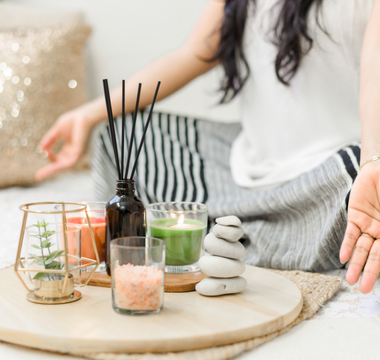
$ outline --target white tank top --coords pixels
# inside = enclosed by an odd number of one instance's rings
[[[242,131],[233,143],[230,160],[233,177],[236,183],[242,187],[251,188],[271,187],[285,183],[318,166],[346,145],[360,141],[360,125],[358,101],[359,95],[359,76],[361,51],[364,34],[372,5],[372,0],[323,0],[321,22],[329,34],[330,38],[320,30],[316,25],[314,8],[309,12],[308,30],[314,41],[313,46],[309,53],[303,57],[299,68],[289,87],[283,85],[277,79],[274,66],[277,49],[270,41],[270,32],[277,17],[278,7],[274,7],[278,0],[257,0],[257,12],[247,23],[245,38],[245,51],[251,71],[251,75],[240,96],[241,106]]]

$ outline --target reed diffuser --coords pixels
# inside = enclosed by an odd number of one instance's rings
[[[133,121],[127,159],[127,163],[124,172],[124,156],[125,102],[125,80],[122,81],[122,131],[120,161],[116,138],[116,133],[109,92],[108,82],[105,78],[103,81],[105,98],[109,122],[110,133],[118,175],[118,179],[116,183],[116,195],[106,204],[106,236],[107,240],[106,253],[106,269],[108,276],[112,275],[111,274],[110,242],[114,239],[122,237],[139,236],[145,236],[145,208],[143,202],[135,195],[135,183],[133,179],[137,166],[138,159],[144,142],[146,133],[150,123],[154,106],[161,82],[158,82],[153,99],[147,120],[145,124],[143,134],[137,151],[135,160],[129,178],[128,175],[133,142],[141,90],[141,83],[138,87],[135,109],[133,116]]]

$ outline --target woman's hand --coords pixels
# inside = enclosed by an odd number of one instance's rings
[[[45,135],[39,144],[42,150],[46,151],[51,163],[37,171],[35,175],[35,179],[39,181],[51,175],[60,171],[74,166],[83,154],[86,148],[93,126],[89,120],[85,115],[86,111],[81,107],[66,113],[59,117],[55,123]],[[65,142],[59,153],[55,154],[52,149],[53,147],[60,138]]]
[[[348,210],[348,223],[345,235],[340,251],[340,260],[344,263],[348,261],[353,251],[346,277],[347,282],[352,285],[358,281],[363,268],[364,268],[363,274],[360,283],[360,291],[363,293],[369,293],[373,288],[378,277],[380,269],[380,240],[372,240],[375,239],[380,239],[380,161],[375,161],[365,165],[358,175],[355,181],[351,191]],[[367,236],[361,235],[362,233],[370,235],[373,239]]]

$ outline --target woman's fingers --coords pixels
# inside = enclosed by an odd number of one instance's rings
[[[38,181],[40,181],[57,172],[64,169],[68,168],[69,166],[68,167],[65,163],[59,162],[54,162],[38,170],[35,175],[35,179]]]
[[[51,175],[62,170],[72,167],[77,161],[79,157],[80,153],[76,149],[69,146],[70,147],[64,147],[58,155],[55,162],[53,162],[42,168],[37,171],[34,178],[38,181],[42,180]]]
[[[355,245],[359,237],[361,232],[359,228],[353,223],[349,221],[347,227],[343,242],[341,246],[340,253],[340,260],[342,263],[346,263],[350,258]]]
[[[373,288],[378,277],[380,270],[380,241],[375,241],[373,244],[364,269],[360,283],[360,291],[365,294],[370,292]]]
[[[356,244],[353,256],[352,256],[346,276],[347,282],[351,285],[355,284],[359,279],[360,274],[362,270],[370,252],[371,248],[373,244],[373,240],[365,236],[360,236]]]
[[[51,148],[57,141],[60,137],[60,133],[59,126],[58,127],[56,123],[52,128],[50,128],[46,134],[43,137],[39,144],[39,145],[43,150],[48,151],[51,149]]]
[[[38,181],[42,180],[53,174],[62,170],[67,169],[73,166],[75,162],[76,161],[58,161],[51,163],[44,167],[38,170],[35,175],[35,179]]]
[[[48,149],[43,151],[46,151],[48,159],[52,162],[55,162],[57,158],[56,154],[50,149]]]

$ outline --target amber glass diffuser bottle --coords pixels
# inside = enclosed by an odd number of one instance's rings
[[[138,236],[145,236],[145,208],[141,200],[135,195],[135,185],[133,180],[126,179],[128,180],[117,180],[116,195],[107,203],[106,208],[107,228],[106,226],[107,249],[106,270],[108,275],[111,275],[110,242],[114,239],[123,237]]]
[[[145,236],[145,208],[142,202],[135,194],[135,183],[133,179],[137,166],[138,159],[143,145],[146,133],[152,117],[152,113],[160,85],[160,82],[158,82],[149,113],[131,172],[129,176],[128,175],[137,115],[138,111],[141,88],[141,84],[139,84],[138,89],[129,146],[127,161],[124,171],[125,105],[125,81],[122,82],[122,124],[120,162],[114,121],[108,84],[108,80],[103,80],[105,100],[106,104],[109,123],[109,129],[114,155],[116,169],[118,174],[118,178],[116,188],[116,195],[106,204],[106,239],[107,243],[106,250],[106,270],[108,275],[111,275],[111,267],[110,244],[112,240],[123,237],[140,236]]]

